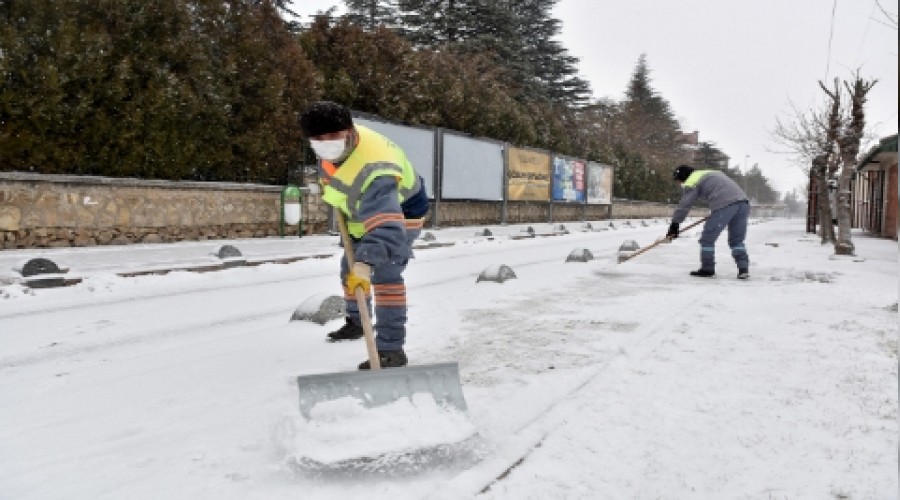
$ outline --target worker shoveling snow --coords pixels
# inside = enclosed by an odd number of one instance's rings
[[[475,427],[463,412],[451,407],[438,404],[430,394],[420,393],[377,407],[366,407],[363,402],[351,396],[318,403],[310,412],[308,420],[299,415],[285,418],[277,436],[277,441],[282,448],[285,463],[298,474],[316,477],[373,473],[399,475],[440,468],[469,464],[481,453]]]

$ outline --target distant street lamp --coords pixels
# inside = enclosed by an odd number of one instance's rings
[[[747,173],[749,172],[748,167],[748,163],[750,155],[748,153],[745,157],[743,169],[741,173],[742,177],[743,190],[746,192],[748,188],[748,184]]]

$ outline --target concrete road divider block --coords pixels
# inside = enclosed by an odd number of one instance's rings
[[[66,286],[66,281],[61,270],[57,264],[50,260],[45,258],[32,258],[18,266],[17,270],[24,278],[25,285],[31,288],[48,288]]]
[[[619,251],[632,251],[630,252],[636,251],[640,249],[640,245],[634,240],[626,240],[619,246]]]
[[[592,253],[588,249],[584,248],[577,248],[572,250],[568,256],[565,262],[588,262],[594,258]]]
[[[340,296],[334,295],[319,294],[311,296],[298,306],[294,311],[290,321],[310,321],[322,325],[332,320],[341,318],[346,315],[344,298]]]
[[[215,255],[222,260],[225,267],[234,267],[245,266],[247,263],[239,249],[231,245],[223,245]]]
[[[490,281],[502,283],[510,279],[513,279],[517,277],[512,269],[506,265],[495,265],[484,269],[479,275],[476,281],[476,283],[483,281]]]

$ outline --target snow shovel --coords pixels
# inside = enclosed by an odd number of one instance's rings
[[[371,370],[299,376],[297,380],[300,393],[300,411],[305,418],[309,419],[311,410],[317,403],[343,398],[349,396],[358,399],[369,408],[391,403],[402,398],[408,398],[417,393],[430,393],[438,404],[450,405],[464,412],[467,408],[461,387],[457,361],[453,362],[382,369],[375,342],[374,333],[364,291],[359,287],[354,290],[359,311]],[[354,263],[354,252],[343,215],[339,209],[335,209],[348,266],[351,270]]]
[[[664,243],[671,242],[672,238],[666,236],[659,239],[652,244],[630,255],[621,257],[618,262],[621,263],[625,262],[643,253],[648,251],[658,245]],[[697,221],[682,229],[681,232],[692,228],[704,222],[708,219],[708,216]]]

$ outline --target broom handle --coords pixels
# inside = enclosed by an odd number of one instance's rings
[[[623,263],[653,248],[661,243],[671,241],[673,238],[667,236],[660,239],[648,246],[622,260]],[[683,229],[682,230],[687,230],[692,228],[706,221],[709,217],[707,216],[691,224]]]
[[[370,365],[370,369],[375,370],[381,369],[380,360],[375,342],[375,337],[366,299],[365,293],[361,287],[357,287],[354,291],[364,335]],[[341,210],[335,207],[334,211],[340,228],[342,242],[344,247],[344,254],[348,264],[348,268],[351,273],[355,262],[354,257],[354,251],[352,241],[349,236],[345,218]]]
[[[681,231],[690,229],[708,220],[709,216],[707,216],[700,219],[686,227],[681,230]]]

